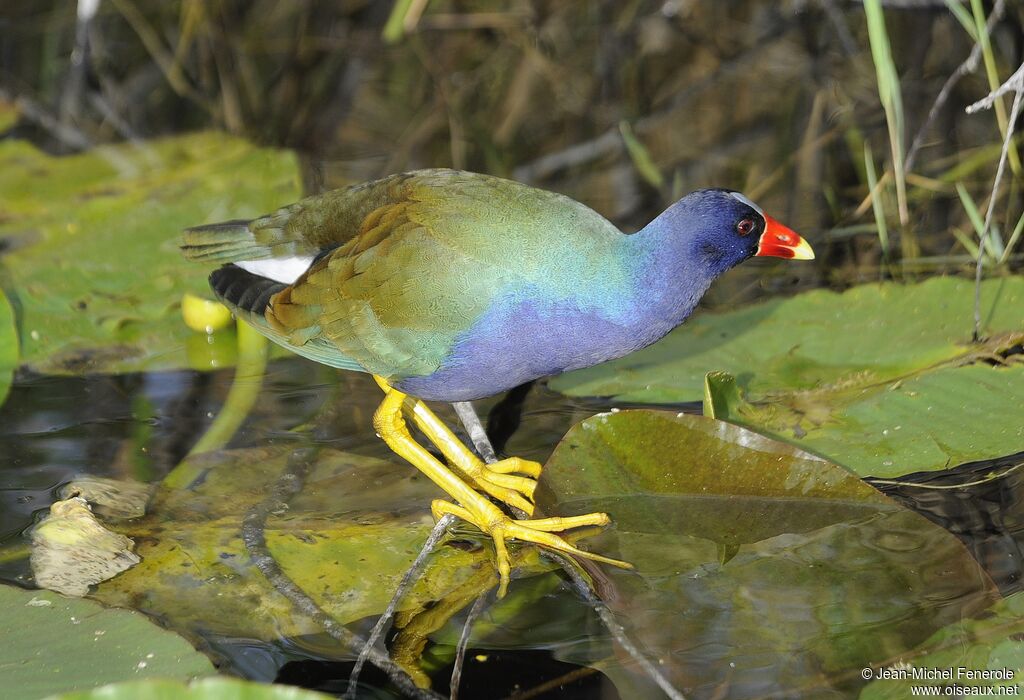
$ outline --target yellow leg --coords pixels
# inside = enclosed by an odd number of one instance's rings
[[[517,457],[508,458],[489,465],[477,457],[433,412],[423,401],[410,397],[406,402],[406,407],[417,426],[445,456],[449,462],[467,476],[474,486],[502,502],[520,509],[530,515],[534,512],[533,496],[542,467],[539,463]]]
[[[507,589],[511,566],[505,542],[508,538],[542,545],[567,554],[572,554],[626,568],[632,568],[629,564],[578,549],[551,532],[590,525],[606,525],[610,520],[605,513],[597,513],[572,517],[517,521],[511,519],[484,496],[473,489],[414,440],[409,432],[402,414],[407,396],[389,386],[383,378],[374,377],[387,394],[373,417],[375,429],[393,451],[411,463],[457,501],[458,505],[444,501],[433,501],[432,510],[436,518],[449,513],[465,520],[491,536],[494,541],[500,581],[498,594],[502,597]]]

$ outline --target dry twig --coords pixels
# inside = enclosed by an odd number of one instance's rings
[[[975,272],[974,324],[972,337],[975,342],[980,341],[981,329],[981,285],[983,261],[996,200],[1008,157],[1024,92],[1024,63],[1001,86],[982,99],[966,108],[967,113],[972,114],[982,109],[991,108],[999,97],[1011,91],[1015,94],[997,169],[988,203],[986,214],[979,241]]]
[[[324,610],[281,570],[267,546],[265,538],[265,525],[269,516],[284,509],[290,499],[302,489],[316,448],[297,449],[289,456],[284,471],[271,488],[268,497],[250,509],[243,520],[242,537],[253,563],[275,588],[300,611],[315,621],[331,636],[347,648],[363,650],[373,664],[385,672],[396,687],[409,697],[427,700],[439,700],[442,696],[431,691],[418,688],[409,676],[385,654],[367,645],[363,639],[339,623]]]
[[[982,42],[976,42],[969,55],[949,77],[944,84],[931,107],[927,116],[918,131],[907,154],[905,165],[907,172],[911,171],[926,134],[937,117],[940,111],[947,101],[955,85],[965,76],[976,71],[982,56]],[[990,34],[995,26],[1002,17],[1006,8],[1006,0],[997,0],[986,22],[985,31]]]
[[[473,625],[482,611],[487,601],[489,591],[484,591],[476,600],[468,613],[457,645],[450,685],[450,700],[457,700],[465,656]]]

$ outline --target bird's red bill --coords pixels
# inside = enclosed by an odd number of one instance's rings
[[[790,229],[769,216],[763,215],[766,223],[765,229],[760,238],[756,256],[770,256],[791,259],[809,260],[815,257],[813,250],[806,240]]]

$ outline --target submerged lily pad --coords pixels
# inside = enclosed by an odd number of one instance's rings
[[[109,525],[134,539],[141,563],[98,587],[94,597],[110,604],[128,605],[160,617],[173,629],[188,632],[270,640],[320,633],[319,625],[293,608],[253,566],[241,538],[242,521],[250,507],[263,500],[295,448],[294,446],[212,452],[191,457],[183,468],[193,476],[180,488],[159,490],[145,519]],[[441,492],[413,469],[374,458],[325,449],[318,453],[302,491],[291,500],[287,510],[269,518],[265,532],[269,550],[286,574],[337,620],[344,623],[381,613],[434,525],[428,506]],[[413,611],[444,597],[483,569],[497,581],[490,547],[470,549],[443,546],[431,557],[427,570],[402,603],[401,610]]]
[[[914,648],[942,627],[990,605],[998,596],[987,576],[954,536],[886,497],[841,467],[737,426],[707,418],[657,411],[626,411],[592,417],[572,429],[550,458],[543,476],[545,511],[568,515],[599,510],[610,513],[615,527],[586,543],[590,549],[633,562],[636,572],[602,567],[607,578],[598,589],[628,631],[688,698],[745,698],[770,696],[847,697],[864,683],[860,670]],[[599,662],[580,651],[576,660],[598,665],[624,688],[643,681],[629,675],[630,661],[614,658]]]
[[[295,156],[290,152],[256,148],[236,137],[210,132],[150,142],[99,148],[83,154],[59,158],[46,155],[23,141],[0,141],[0,264],[6,269],[9,293],[18,308],[22,362],[44,373],[70,373],[151,370],[188,367],[185,344],[191,332],[182,321],[179,306],[185,292],[208,296],[208,268],[185,261],[176,246],[182,228],[212,220],[258,215],[297,198],[300,193]]]
[[[880,677],[885,672],[875,669],[876,679],[863,689],[859,697],[863,700],[885,700],[908,697],[910,685],[940,687],[940,696],[968,696],[967,692],[954,693],[944,690],[955,686],[977,688],[1016,687],[1015,692],[993,690],[989,696],[1020,696],[1024,691],[1024,592],[1018,592],[1001,601],[974,619],[963,620],[939,631],[917,648],[902,655],[883,668],[901,674]],[[929,677],[926,673],[932,670],[947,672],[950,677]]]
[[[969,345],[973,313],[973,282],[955,278],[934,278],[913,286],[890,283],[859,286],[840,294],[820,289],[787,299],[775,299],[731,312],[698,314],[651,347],[612,362],[559,376],[549,383],[554,390],[574,396],[607,396],[629,402],[658,403],[700,401],[707,372],[719,370],[734,374],[742,389],[755,395],[770,391],[853,387],[893,380],[942,363],[983,353],[1024,336],[1024,276],[987,280],[982,286],[984,334],[993,337],[1017,334],[979,349]]]
[[[92,601],[68,598],[46,591],[28,591],[8,586],[0,586],[0,607],[4,612],[0,619],[0,683],[6,697],[32,700],[63,692],[88,689],[123,680],[156,677],[187,680],[213,674],[213,666],[205,656],[195,650],[182,638],[157,626],[138,613],[125,610],[107,609]]]
[[[989,459],[1020,451],[1024,446],[1024,427],[1020,407],[1024,405],[1024,362],[1014,366],[993,368],[985,364],[960,367],[946,367],[898,381],[860,387],[772,393],[748,403],[736,389],[733,377],[724,373],[710,373],[704,414],[746,426],[813,451],[866,476],[889,478],[915,472],[937,470],[976,460]]]
[[[13,373],[18,364],[19,346],[13,311],[4,292],[0,289],[0,406],[5,399],[12,383]]]

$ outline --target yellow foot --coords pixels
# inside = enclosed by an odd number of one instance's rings
[[[485,463],[474,457],[472,461],[467,460],[459,466],[470,480],[473,486],[504,503],[524,511],[528,515],[532,515],[534,510],[533,497],[542,468],[540,463],[516,457],[512,457],[490,464]]]
[[[499,579],[498,598],[503,597],[507,590],[511,569],[510,557],[506,545],[506,540],[511,539],[534,543],[562,553],[571,554],[623,568],[634,568],[629,563],[581,550],[553,533],[580,527],[608,525],[611,519],[604,513],[592,513],[587,515],[526,520],[514,520],[502,512],[494,505],[482,498],[463,507],[446,501],[436,500],[432,502],[432,514],[438,519],[446,514],[451,514],[473,524],[492,538],[494,542]]]

